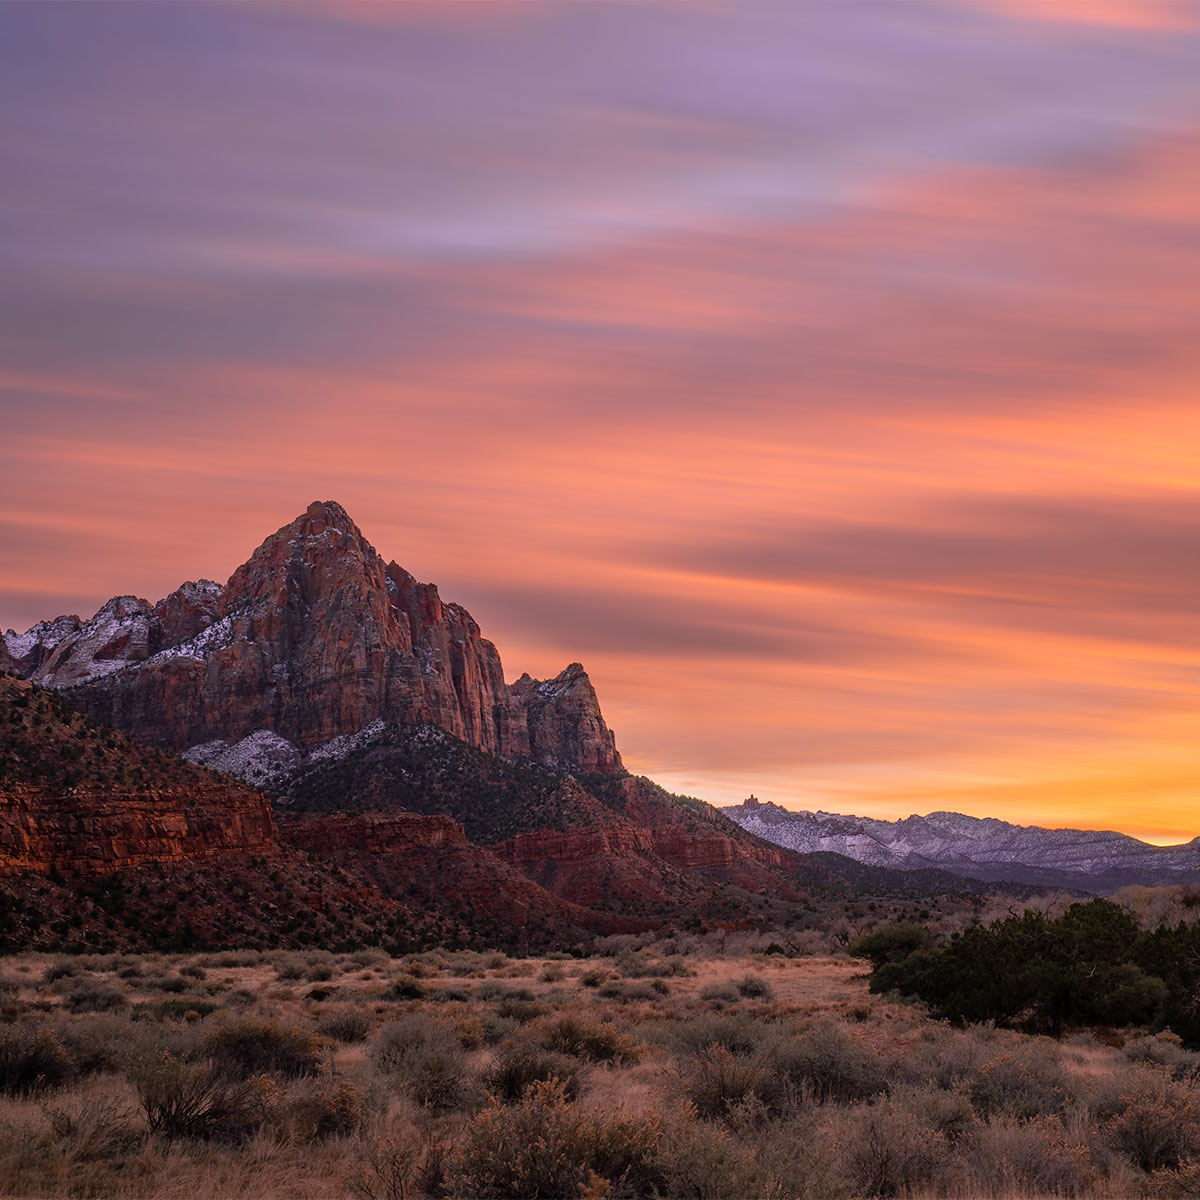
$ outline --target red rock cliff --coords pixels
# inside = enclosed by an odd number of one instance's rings
[[[442,601],[435,586],[421,583],[395,563],[386,564],[338,504],[315,504],[263,543],[223,588],[206,581],[187,584],[154,606],[133,596],[116,597],[86,623],[67,616],[5,639],[19,673],[69,694],[99,720],[158,745],[180,750],[219,738],[231,742],[264,728],[304,747],[359,730],[376,720],[435,724],[482,750],[508,758],[529,758],[556,769],[618,773],[622,769],[612,733],[605,724],[589,678],[577,663],[549,682],[523,678],[506,687],[498,651],[463,607]]]
[[[237,786],[217,782],[179,792],[152,792],[133,794],[61,794],[42,788],[10,788],[0,795],[0,877],[24,872],[95,875],[150,863],[175,863],[233,853],[270,851],[276,844],[274,823],[267,798]]]

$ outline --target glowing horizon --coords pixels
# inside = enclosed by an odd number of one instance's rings
[[[0,6],[0,92],[11,120],[0,136],[0,418],[0,629],[97,608],[117,592],[157,599],[197,575],[224,581],[263,539],[317,499],[338,499],[377,549],[470,610],[514,677],[585,663],[629,768],[718,804],[745,798],[887,818],[945,809],[1051,827],[1112,828],[1163,844],[1200,834],[1198,769],[1200,520],[1200,33],[1191,8],[1170,3],[979,3],[737,6],[372,5]]]

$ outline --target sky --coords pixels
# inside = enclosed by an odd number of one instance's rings
[[[753,793],[788,807],[894,817],[947,809],[1032,824],[1118,829],[1161,843],[1200,834],[1200,4],[1089,0],[808,3],[8,4],[0,11],[0,629],[72,611],[86,617],[118,592],[158,599],[187,578],[227,578],[261,540],[317,499],[339,500],[379,550],[472,611],[513,678],[585,663],[628,766],[675,790],[727,804]]]

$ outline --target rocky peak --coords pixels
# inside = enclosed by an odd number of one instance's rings
[[[73,698],[100,719],[149,741],[181,750],[204,745],[216,753],[266,730],[301,752],[379,722],[435,725],[488,752],[512,759],[530,758],[559,770],[621,772],[621,762],[586,673],[576,662],[550,681],[521,680],[507,688],[499,655],[465,608],[442,600],[435,585],[421,582],[394,562],[386,565],[340,504],[318,501],[265,540],[222,587],[208,580],[187,583],[153,606],[130,595],[111,599],[88,623],[65,617],[5,640],[18,672],[59,689],[71,688]]]
[[[529,742],[529,757],[551,769],[618,774],[624,769],[615,745],[615,736],[604,722],[593,685],[581,664],[572,662],[554,679],[538,681],[524,673],[509,689],[518,711],[524,712]]]

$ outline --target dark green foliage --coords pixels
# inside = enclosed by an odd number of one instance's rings
[[[560,777],[539,767],[508,763],[476,749],[435,727],[391,726],[341,760],[321,762],[287,784],[286,802],[291,811],[399,808],[426,814],[447,814],[463,823],[469,839],[484,843],[497,841],[531,829],[566,828],[573,823],[571,805],[556,798]]]
[[[872,992],[894,990],[923,999],[935,1014],[959,1023],[987,1021],[1057,1037],[1070,1027],[1147,1025],[1170,1028],[1191,1044],[1200,1044],[1200,1015],[1195,998],[1200,981],[1200,926],[1183,924],[1146,933],[1126,911],[1108,900],[1073,905],[1056,921],[1032,910],[988,927],[973,926],[957,934],[940,949],[900,926],[882,929],[855,944],[856,951],[871,959],[875,967],[870,984]]]
[[[876,970],[885,964],[898,963],[919,951],[932,948],[934,941],[932,933],[927,927],[910,922],[897,922],[880,925],[855,941],[848,948],[851,955],[868,959]]]

